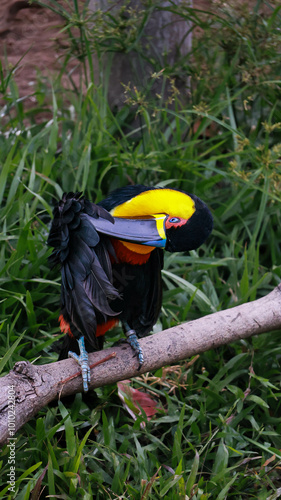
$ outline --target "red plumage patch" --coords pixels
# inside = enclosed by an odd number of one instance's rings
[[[69,323],[65,320],[62,314],[59,317],[60,328],[62,333],[68,334],[70,337],[74,338],[74,337],[71,331]]]
[[[118,319],[112,319],[107,322],[103,324],[99,325],[97,325],[96,336],[97,337],[102,336],[109,330],[118,324]]]
[[[106,332],[118,324],[118,319],[110,319],[109,321],[103,324],[99,325],[97,325],[96,336],[96,337],[103,336]],[[71,337],[74,338],[74,337],[71,331],[69,323],[64,319],[63,315],[60,315],[59,318],[61,332],[67,334]]]

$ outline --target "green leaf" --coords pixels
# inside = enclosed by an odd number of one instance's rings
[[[194,459],[192,465],[191,470],[186,483],[186,491],[188,496],[192,495],[191,494],[192,489],[196,481],[196,478],[199,466],[199,455],[197,451],[196,451]]]
[[[186,280],[166,270],[162,270],[162,274],[170,279],[179,285],[182,289],[187,291],[190,295],[194,295],[194,300],[200,309],[205,311],[208,310],[215,312],[215,308],[212,305],[209,299],[205,294],[192,284]]]
[[[179,476],[175,475],[175,476],[167,480],[166,484],[160,491],[160,497],[162,497],[175,485],[182,479],[182,476],[180,474]]]
[[[27,290],[26,295],[26,309],[29,325],[31,328],[35,326],[36,324],[36,316],[34,310],[32,298],[30,293],[29,290]]]
[[[8,350],[5,354],[0,361],[0,373],[2,372],[5,366],[8,361],[12,356],[13,353],[25,335],[25,332],[23,332]],[[19,317],[20,313],[20,310],[18,314],[18,315],[16,319]]]
[[[215,475],[219,473],[223,475],[223,472],[226,468],[228,463],[229,453],[225,444],[223,440],[224,439],[221,439],[218,447],[212,472],[214,476]]]
[[[74,457],[76,453],[76,443],[73,424],[72,423],[71,417],[69,413],[61,401],[58,401],[58,406],[61,414],[64,420],[65,436],[67,448],[68,453],[70,457]]]
[[[260,397],[256,395],[249,395],[247,398],[248,401],[252,401],[259,405],[260,406],[264,408],[269,408],[269,405]]]
[[[244,253],[244,269],[240,284],[241,294],[242,298],[248,294],[249,288],[249,276],[248,271],[247,254],[247,250],[245,246]]]
[[[217,497],[217,500],[225,500],[226,496],[230,489],[232,485],[236,480],[236,474],[226,485],[223,489],[222,487],[222,489]]]

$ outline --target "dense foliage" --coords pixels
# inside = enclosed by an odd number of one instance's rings
[[[192,20],[195,31],[192,54],[172,68],[163,68],[155,62],[155,79],[160,71],[172,91],[168,97],[150,99],[136,90],[125,89],[128,103],[117,112],[110,111],[102,87],[93,86],[92,50],[123,50],[137,43],[140,22],[118,29],[118,22],[109,15],[96,14],[96,30],[89,31],[89,14],[73,0],[72,11],[62,11],[71,43],[71,52],[82,62],[84,86],[80,92],[74,84],[72,91],[62,91],[61,76],[67,76],[68,53],[61,73],[51,86],[39,77],[35,95],[38,105],[26,112],[11,71],[1,66],[0,201],[1,212],[0,289],[0,366],[2,374],[7,373],[16,361],[27,359],[38,364],[51,363],[58,358],[51,345],[60,337],[57,320],[59,308],[59,278],[57,270],[49,270],[46,240],[54,202],[66,191],[82,190],[91,199],[99,201],[112,189],[132,182],[180,188],[199,195],[213,211],[215,224],[213,234],[201,249],[188,255],[166,254],[163,276],[165,288],[162,311],[157,328],[161,329],[263,296],[280,283],[280,267],[281,105],[280,6],[261,3],[209,2],[215,13],[192,10],[183,2],[178,12],[185,20]],[[114,386],[98,390],[92,401],[85,403],[79,393],[71,406],[59,404],[45,409],[18,432],[16,446],[16,492],[10,498],[33,499],[50,495],[56,498],[201,499],[276,499],[281,493],[280,469],[281,449],[280,379],[281,363],[280,331],[210,351],[185,362],[138,378],[134,382],[134,388],[149,390],[158,401],[161,410],[148,422],[144,413],[134,421],[124,409]],[[2,449],[0,498],[7,497],[8,447]],[[189,80],[189,100],[181,104],[175,77]],[[145,23],[146,9],[159,8],[158,2],[146,2],[143,17]],[[109,337],[109,346],[119,338],[120,330],[114,330]],[[48,3],[54,9],[62,8],[53,0]],[[42,110],[49,113],[48,122],[42,118]],[[130,41],[122,39],[127,28]],[[167,9],[178,10],[171,2]]]

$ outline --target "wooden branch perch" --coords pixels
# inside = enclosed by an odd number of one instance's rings
[[[165,365],[173,364],[198,353],[254,335],[281,329],[281,284],[263,298],[183,324],[141,339],[140,343],[143,349],[145,361],[141,371],[137,371],[138,362],[133,356],[131,348],[126,344],[113,348],[97,352],[89,355],[89,363],[96,363],[116,351],[116,356],[97,366],[91,372],[92,381],[90,385],[92,389],[122,380],[127,379],[145,372],[155,370]],[[5,443],[21,426],[38,413],[41,408],[59,397],[77,393],[82,391],[82,381],[81,376],[72,377],[77,371],[77,365],[74,360],[68,359],[50,364],[37,366],[24,362],[17,363],[9,374],[0,379],[0,444]]]

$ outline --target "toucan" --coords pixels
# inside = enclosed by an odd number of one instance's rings
[[[53,210],[53,219],[47,243],[54,249],[50,257],[52,265],[59,264],[61,272],[61,310],[59,318],[60,328],[65,335],[59,358],[73,357],[81,367],[84,391],[87,392],[90,379],[90,371],[87,353],[102,349],[105,333],[120,322],[129,343],[135,352],[140,368],[145,361],[138,339],[150,333],[159,316],[162,300],[161,270],[163,266],[163,249],[172,252],[181,252],[193,250],[203,244],[213,228],[213,218],[206,204],[195,195],[172,188],[150,187],[142,185],[131,185],[114,190],[107,198],[95,205],[79,192],[64,193],[61,199]]]

